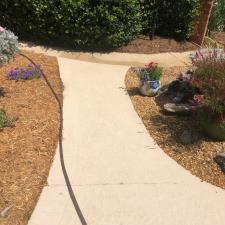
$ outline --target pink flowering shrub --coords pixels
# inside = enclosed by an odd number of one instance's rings
[[[192,62],[195,69],[191,81],[193,85],[197,87],[201,90],[202,96],[196,96],[196,101],[203,107],[201,107],[207,117],[211,119],[219,119],[219,122],[225,122],[225,49],[205,49],[197,52],[191,56]]]

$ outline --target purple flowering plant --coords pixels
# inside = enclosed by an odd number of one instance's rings
[[[17,68],[11,69],[8,73],[8,79],[13,80],[19,81],[20,80],[30,80],[35,78],[39,78],[41,77],[40,66],[37,67],[32,64],[30,64],[25,68]]]

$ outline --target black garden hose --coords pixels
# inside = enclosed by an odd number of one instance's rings
[[[60,160],[62,169],[66,184],[71,200],[74,206],[76,212],[79,218],[82,225],[87,225],[87,223],[84,217],[77,201],[73,190],[71,184],[70,180],[67,173],[64,160],[63,147],[62,143],[63,123],[63,108],[61,102],[59,98],[52,87],[45,74],[44,73],[37,65],[34,61],[24,54],[22,53],[20,53],[18,54],[24,57],[28,60],[39,70],[43,77],[47,85],[51,91],[57,103],[59,108],[60,118],[59,132],[58,136],[59,138],[59,142]]]

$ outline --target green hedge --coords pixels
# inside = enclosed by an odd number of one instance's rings
[[[192,33],[192,29],[196,18],[199,13],[200,0],[142,0],[142,13],[144,29],[144,33],[149,33],[153,29],[155,23],[155,30],[158,35],[181,38],[182,39],[189,38]]]
[[[136,0],[111,1],[107,0],[42,0],[0,0],[0,20],[3,25],[8,27],[14,31],[17,34],[23,37],[26,37],[30,35],[34,38],[47,41],[50,40],[59,40],[74,46],[94,48],[111,48],[124,45],[141,32],[141,20],[139,2]]]
[[[0,0],[0,25],[5,26],[21,37],[40,41],[57,43],[57,40],[61,44],[79,48],[98,49],[111,49],[125,44],[140,34],[148,34],[152,29],[155,20],[156,24],[156,34],[170,36],[185,38],[189,36],[197,10],[199,0],[107,0]],[[155,19],[156,12],[158,12],[158,16],[156,20]]]

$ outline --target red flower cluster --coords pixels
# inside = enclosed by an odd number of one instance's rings
[[[151,62],[147,64],[146,63],[145,68],[148,70],[154,71],[158,66],[158,63],[154,62]]]

